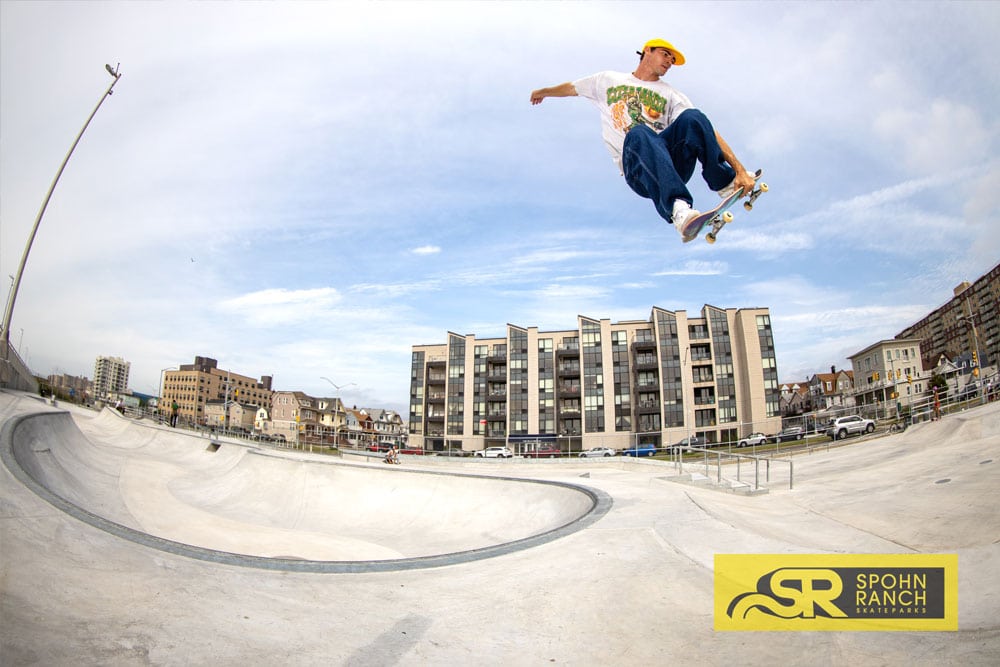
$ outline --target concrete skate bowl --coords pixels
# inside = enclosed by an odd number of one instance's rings
[[[74,417],[67,413],[50,411],[18,416],[4,424],[0,452],[10,472],[50,504],[91,525],[141,545],[201,560],[264,569],[312,572],[370,572],[436,567],[488,558],[540,545],[584,528],[601,518],[611,508],[611,497],[600,491],[573,484],[346,464],[201,438],[128,420],[107,409],[96,417]]]

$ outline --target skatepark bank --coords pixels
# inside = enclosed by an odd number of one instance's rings
[[[4,665],[117,664],[516,664],[885,664],[1000,664],[1000,591],[1000,522],[996,509],[1000,494],[1000,407],[994,404],[896,435],[796,458],[794,491],[777,478],[767,496],[745,497],[671,483],[667,464],[594,460],[502,466],[455,467],[408,462],[390,469],[377,462],[351,466],[348,477],[321,471],[343,468],[303,456],[275,457],[266,452],[205,452],[207,441],[195,438],[190,453],[166,452],[176,446],[158,433],[137,437],[136,426],[118,417],[60,412],[25,394],[0,392],[0,417],[8,434],[13,423],[56,418],[75,451],[52,452],[53,434],[40,433],[24,460],[51,486],[86,512],[144,534],[171,512],[185,510],[181,526],[168,526],[173,537],[204,537],[215,552],[223,541],[256,540],[267,547],[252,557],[303,563],[325,544],[323,522],[337,517],[302,505],[322,502],[325,484],[370,486],[369,504],[393,493],[393,478],[470,485],[467,493],[438,486],[423,507],[411,500],[426,489],[403,485],[391,506],[420,528],[402,542],[376,542],[386,560],[428,557],[416,535],[427,533],[438,554],[545,534],[594,504],[589,495],[559,486],[558,500],[547,499],[550,483],[590,489],[608,497],[602,512],[583,513],[590,523],[533,545],[484,557],[411,569],[335,572],[261,568],[185,555],[124,538],[55,507],[4,467],[0,470],[0,660]],[[712,631],[712,560],[715,553],[958,553],[959,632],[722,633]],[[513,514],[524,521],[499,521],[518,495],[540,494]],[[566,512],[559,504],[578,495],[587,499],[576,509]],[[451,520],[466,523],[463,537],[446,534]],[[549,518],[527,517],[523,508],[541,505]],[[240,536],[259,531],[279,541]],[[129,457],[149,447],[158,456]],[[348,507],[339,496],[328,504]]]

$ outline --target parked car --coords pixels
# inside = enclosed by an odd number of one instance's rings
[[[690,436],[683,439],[673,445],[669,448],[669,453],[676,453],[686,447],[704,447],[706,443],[704,438],[697,436]]]
[[[651,457],[657,453],[657,449],[654,444],[645,443],[641,443],[622,450],[622,456],[631,456],[638,457],[642,456]]]
[[[493,458],[508,458],[513,457],[513,453],[505,446],[492,446],[494,447],[489,447],[483,450],[476,451],[474,455],[476,457]]]
[[[579,453],[579,457],[583,457],[587,458],[592,457],[612,457],[616,455],[616,450],[608,447],[595,447]]]
[[[537,447],[524,452],[524,456],[530,458],[558,458],[562,453],[560,449],[551,445],[539,445]]]
[[[779,443],[789,441],[802,439],[805,435],[805,430],[800,426],[791,426],[783,429],[780,433],[775,436],[775,440]]]
[[[738,441],[737,446],[741,448],[749,446],[760,446],[767,443],[767,437],[762,433],[757,432],[743,438]]]
[[[841,439],[845,438],[849,435],[857,435],[863,433],[871,433],[875,428],[875,422],[870,419],[866,419],[856,415],[834,419],[826,429],[826,434],[833,439]]]

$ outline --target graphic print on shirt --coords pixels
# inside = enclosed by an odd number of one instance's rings
[[[666,128],[666,124],[663,119],[666,102],[665,98],[653,91],[646,88],[627,85],[608,88],[606,98],[615,128],[622,133],[626,133],[632,128],[638,125],[646,125],[658,132]]]

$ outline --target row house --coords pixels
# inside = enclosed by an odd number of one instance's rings
[[[835,367],[831,367],[831,372],[815,374],[808,380],[809,402],[809,411],[837,411],[855,406],[855,402],[853,394],[854,386],[854,371],[837,370]]]
[[[255,428],[255,420],[260,406],[235,401],[215,400],[206,401],[204,410],[205,420],[205,425],[212,428],[250,432]]]
[[[378,409],[365,409],[372,421],[372,427],[375,439],[380,445],[392,445],[403,446],[406,442],[406,424],[398,413],[392,410]]]
[[[781,412],[784,417],[800,415],[811,410],[810,386],[808,381],[787,383],[781,385]]]
[[[316,398],[299,391],[276,391],[272,393],[270,413],[258,410],[255,426],[259,432],[265,435],[282,438],[289,443],[302,443],[332,445],[339,445],[349,438],[350,426],[350,411],[345,409],[340,398]]]

